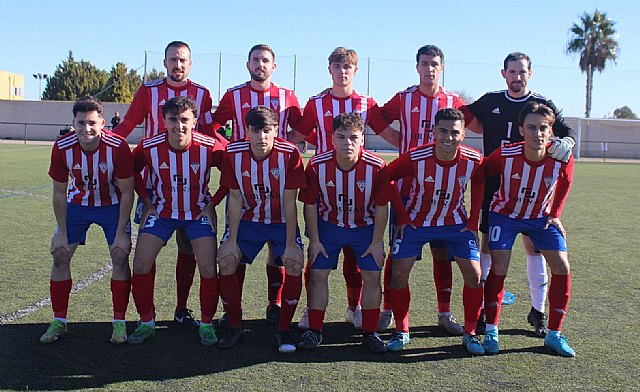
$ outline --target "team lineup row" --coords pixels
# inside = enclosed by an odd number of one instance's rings
[[[373,100],[352,90],[352,79],[357,70],[357,56],[353,50],[338,47],[328,58],[333,87],[310,99],[302,114],[293,92],[271,83],[276,57],[266,44],[251,48],[247,64],[252,81],[227,91],[215,113],[211,113],[209,92],[186,78],[191,64],[189,47],[182,42],[171,42],[164,53],[168,78],[142,86],[115,134],[103,130],[101,106],[89,98],[74,105],[74,126],[83,128],[60,139],[53,148],[51,174],[54,181],[54,211],[59,226],[51,245],[54,262],[50,286],[55,319],[40,341],[53,342],[66,331],[66,313],[71,280],[69,261],[90,222],[77,227],[75,221],[100,215],[98,211],[77,211],[76,207],[95,208],[116,217],[110,242],[113,264],[114,342],[140,343],[155,333],[153,297],[155,257],[176,229],[178,245],[176,322],[198,326],[202,344],[231,348],[242,338],[240,298],[245,265],[268,243],[270,289],[267,316],[278,323],[278,344],[281,352],[296,351],[288,330],[302,289],[303,258],[296,221],[295,200],[299,187],[310,244],[307,274],[308,306],[300,323],[309,327],[298,347],[315,348],[320,342],[327,292],[327,278],[343,247],[349,306],[346,313],[364,333],[364,344],[374,352],[399,351],[408,343],[409,272],[424,243],[431,243],[440,325],[450,333],[463,335],[463,344],[473,355],[497,351],[497,319],[500,301],[490,301],[489,288],[500,297],[510,253],[509,236],[525,231],[533,241],[530,258],[545,270],[543,253],[553,273],[549,296],[552,309],[567,310],[569,273],[559,214],[571,177],[570,151],[574,141],[551,102],[525,88],[531,73],[529,57],[517,52],[506,57],[504,73],[509,89],[467,105],[438,85],[444,56],[433,44],[420,48],[416,57],[420,84],[400,92],[380,109]],[[506,201],[515,194],[515,208],[505,201],[496,212],[518,220],[544,220],[542,240],[521,228],[507,230],[508,223],[491,226],[491,236],[504,248],[487,251],[486,235],[479,250],[475,240],[479,213],[484,200],[481,229],[489,228],[489,204],[501,183],[498,169],[485,181],[482,153],[460,145],[466,128],[484,133],[485,155],[494,150],[487,144],[524,141],[512,156],[526,155],[526,124],[511,116],[505,136],[498,124],[517,103],[520,108],[530,101],[545,102],[540,112],[530,114],[543,123],[531,125],[544,159],[524,159],[523,174],[515,174],[503,196]],[[528,318],[549,347],[566,356],[574,353],[560,334],[561,312],[551,312],[547,331],[543,291],[541,307],[534,302]],[[133,175],[146,167],[144,178],[136,176],[135,187],[142,200],[142,222],[130,280],[126,206],[133,206]],[[399,232],[385,267],[385,299],[382,313],[380,276],[385,257],[382,237],[387,219],[387,199],[379,199],[394,193]],[[387,168],[382,159],[361,148],[366,124],[401,150],[401,157]],[[464,277],[464,329],[450,314],[451,256],[458,262]],[[122,138],[146,118],[147,134],[128,163],[113,172],[114,151],[128,151]],[[214,206],[228,193],[228,231],[215,259]],[[196,263],[200,269],[201,322],[196,322],[186,305]],[[142,322],[127,340],[124,321],[130,286]],[[308,165],[306,176],[294,141],[314,139],[318,152]],[[224,303],[227,332],[219,342],[211,321],[217,305],[218,290]],[[234,121],[234,136],[224,152],[224,141],[205,136],[229,119]],[[485,345],[475,337],[481,313],[484,282],[487,301]],[[215,195],[208,194],[209,167],[221,168],[221,185]],[[386,345],[375,332],[388,326],[393,313],[397,331]],[[467,216],[461,196],[471,180],[472,212]],[[537,161],[552,162],[562,167],[547,169]],[[490,253],[495,261],[490,273],[485,261]],[[400,132],[387,124],[400,119]],[[563,137],[547,145],[553,132]],[[104,143],[108,158],[96,153]],[[398,181],[398,187],[389,185],[389,177]],[[457,229],[444,235],[440,229]],[[339,243],[359,238],[358,243]],[[289,126],[293,131],[278,134]]]

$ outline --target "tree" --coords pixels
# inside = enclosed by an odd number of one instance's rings
[[[58,65],[55,72],[48,81],[45,89],[43,93],[43,99],[50,100],[56,100],[73,101],[82,96],[93,95],[99,92],[106,87],[108,78],[108,73],[93,66],[90,62],[83,60],[79,62],[75,61],[72,51],[69,51],[68,58]]]
[[[146,82],[162,79],[166,77],[166,75],[164,71],[159,71],[155,68],[151,68],[153,69],[151,71],[147,73],[147,77]]]
[[[611,62],[616,63],[619,50],[619,44],[616,40],[618,35],[614,27],[615,23],[608,18],[605,12],[601,12],[596,9],[592,16],[585,12],[581,17],[579,23],[574,23],[570,30],[571,35],[567,43],[566,50],[567,54],[580,53],[579,66],[581,71],[587,75],[586,86],[586,100],[585,117],[589,118],[591,111],[593,80],[594,69],[601,73],[604,71],[606,63]]]
[[[626,105],[622,107],[615,110],[614,109],[613,116],[614,118],[625,119],[638,119],[638,116]]]
[[[121,62],[117,62],[112,68],[110,72],[107,87],[102,92],[98,93],[98,97],[104,101],[109,102],[115,102],[128,103],[132,101],[135,94],[142,82],[140,77],[134,69],[128,70],[125,64]]]

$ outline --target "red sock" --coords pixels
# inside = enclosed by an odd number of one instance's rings
[[[143,322],[150,322],[153,318],[154,307],[153,303],[154,289],[154,281],[152,273],[142,274],[138,274],[134,272],[131,280],[132,292],[136,308]]]
[[[383,310],[391,310],[391,290],[390,290],[392,274],[392,261],[391,254],[389,254],[385,262],[383,277]]]
[[[219,293],[223,303],[225,312],[226,312],[229,326],[240,329],[242,316],[241,311],[241,300],[240,287],[238,283],[236,273],[228,275],[219,275],[218,284]]]
[[[548,295],[549,301],[549,318],[548,329],[556,331],[561,331],[563,322],[567,312],[570,299],[571,283],[570,275],[558,275],[556,274],[551,276],[551,282]]]
[[[274,266],[267,264],[266,267],[266,271],[268,282],[268,300],[270,305],[277,304],[281,304],[281,298],[282,288],[285,276],[285,271],[283,267]]]
[[[243,263],[239,263],[237,267],[235,272],[238,285],[240,292],[240,301],[242,301],[243,287],[245,279],[247,265]]]
[[[499,276],[490,271],[484,286],[484,291],[485,299],[484,297],[486,321],[489,324],[498,324],[502,304],[502,300],[504,296],[504,283],[506,276]]]
[[[285,278],[282,293],[283,300],[281,306],[278,330],[281,331],[289,331],[290,324],[295,313],[302,289],[302,275],[294,276],[287,274]]]
[[[362,291],[362,279],[355,255],[351,248],[343,248],[343,274],[347,289],[348,307],[354,308],[359,304]]]
[[[324,310],[312,309],[308,309],[309,323],[309,328],[315,330],[322,331],[324,322],[325,312]]]
[[[463,288],[463,297],[464,319],[464,331],[471,335],[475,335],[477,331],[475,331],[480,314],[483,300],[483,290],[482,286],[475,288],[470,288],[465,284]]]
[[[153,262],[150,272],[152,276],[152,291],[155,292],[155,288],[156,272],[156,261]],[[155,304],[152,304],[153,310],[155,313]]]
[[[195,255],[189,255],[184,253],[178,252],[176,264],[176,284],[177,300],[175,312],[177,312],[183,309],[187,308],[187,302],[190,290],[193,283],[196,266],[196,262]]]
[[[438,306],[438,312],[442,313],[451,311],[452,274],[452,263],[448,260],[439,260],[433,259],[433,273],[436,290]]]
[[[410,290],[408,285],[407,287],[399,289],[390,288],[391,294],[391,301],[393,313],[396,323],[396,331],[401,332],[409,332],[409,324],[408,319],[409,315],[410,295]]]
[[[377,331],[377,326],[380,313],[380,308],[375,308],[373,309],[362,309],[362,329],[363,333],[373,333]]]
[[[304,273],[304,280],[305,288],[308,290],[310,279],[310,273],[311,265],[309,260],[307,260]]]
[[[67,279],[69,280],[57,281],[50,280],[50,293],[52,306],[54,317],[66,319],[67,315],[68,306],[70,293],[72,288],[72,279]]]
[[[210,324],[216,311],[218,303],[218,278],[214,275],[212,278],[206,278],[200,277],[200,292],[199,292],[201,307],[201,321],[204,323]]]
[[[113,312],[113,318],[116,320],[125,320],[126,311],[128,306],[131,289],[131,280],[117,280],[111,279],[110,285],[111,289],[112,296]]]

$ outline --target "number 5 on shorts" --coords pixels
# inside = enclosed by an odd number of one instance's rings
[[[398,253],[400,249],[400,245],[402,241],[403,240],[399,238],[394,241],[392,249],[392,254],[394,254],[394,255]]]

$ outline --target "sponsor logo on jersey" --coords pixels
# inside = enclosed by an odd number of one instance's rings
[[[461,176],[457,178],[460,187],[462,187],[466,184],[468,180],[466,176]]]
[[[518,173],[515,173],[515,174],[511,176],[511,178],[516,180],[520,180],[521,178]]]
[[[429,182],[433,183],[434,182],[434,178],[433,180],[432,176],[428,176],[425,180],[425,182]]]
[[[197,173],[200,167],[200,164],[198,163],[193,163],[189,166],[191,166],[192,170],[194,173],[194,174],[198,174]]]
[[[333,117],[333,116],[331,112],[332,111],[327,111],[324,113],[324,117]]]
[[[497,107],[493,109],[492,112],[492,113],[496,114],[500,114],[500,110],[499,107]]]
[[[108,168],[108,163],[106,162],[99,162],[99,164],[98,165],[103,174],[107,172]]]
[[[333,183],[331,179],[330,181],[326,183],[326,186],[329,187],[335,187],[334,183]]]
[[[545,177],[544,180],[546,186],[549,187],[550,187],[553,181],[553,177],[549,176],[551,177]]]
[[[163,99],[159,102],[159,106],[164,106],[166,103],[167,102]]]
[[[81,169],[81,168],[80,164],[76,163],[73,167],[73,169],[79,169],[77,170]]]
[[[165,163],[167,162],[162,162],[160,166],[159,165],[159,169],[167,169],[169,168],[167,164]]]
[[[277,179],[279,179],[280,173],[280,169],[276,168],[272,168],[270,171],[273,176]]]
[[[362,192],[365,190],[366,186],[366,181],[357,181],[356,183],[359,190]]]
[[[280,102],[279,99],[272,99],[271,101],[271,105],[274,110],[278,110]]]
[[[411,111],[413,113],[417,113],[419,112],[419,108],[416,106],[414,106]]]
[[[244,104],[243,102],[242,109],[251,108],[250,104],[246,102]]]
[[[242,176],[246,177],[250,177],[250,174],[246,169],[243,173],[242,171]]]

